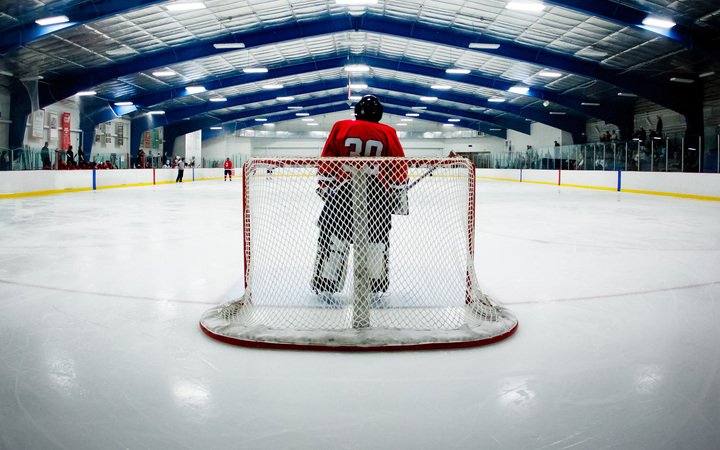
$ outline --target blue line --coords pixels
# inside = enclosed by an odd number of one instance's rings
[[[192,169],[192,180],[195,181],[194,170],[194,166]]]
[[[621,190],[621,171],[618,171],[617,191],[620,192]]]
[[[96,169],[93,169],[92,172],[92,189],[95,190],[97,189],[96,180]]]
[[[523,178],[523,170],[524,169],[520,168],[520,182],[522,182]]]

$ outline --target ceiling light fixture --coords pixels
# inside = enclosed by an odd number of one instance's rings
[[[369,85],[360,83],[354,84],[356,83],[352,83],[348,86],[352,89],[361,90],[366,89],[369,87],[367,86]]]
[[[425,110],[428,108],[425,106],[412,106],[411,109],[416,110]]]
[[[150,111],[146,114],[153,115],[164,115],[165,113],[165,111],[161,110],[153,110],[155,111]]]
[[[287,102],[295,100],[295,97],[291,96],[280,96],[275,98],[279,101]]]
[[[216,49],[240,49],[245,48],[245,44],[243,43],[216,43],[212,46]]]
[[[708,71],[710,72],[705,72],[698,75],[699,78],[705,78],[713,75],[716,73],[713,71]]]
[[[305,125],[312,126],[318,126],[320,125],[316,122],[309,122]]]
[[[158,71],[152,72],[152,75],[158,77],[165,77],[172,76],[176,74],[174,71],[170,70],[162,70]]]
[[[633,93],[623,92],[618,92],[618,94],[617,95],[621,97],[637,97],[637,95]]]
[[[488,102],[499,103],[505,102],[505,100],[504,98],[492,97],[487,100]]]
[[[313,122],[314,120],[314,118],[307,117],[307,118],[300,119],[303,121],[306,122]]]
[[[221,130],[223,129],[222,126],[211,126],[210,129],[213,130]]]
[[[194,94],[201,93],[206,91],[206,88],[203,86],[187,86],[185,89],[188,94]]]
[[[300,110],[304,108],[301,106],[288,106],[287,108],[291,110]]]
[[[469,74],[471,71],[468,69],[454,68],[450,68],[445,71],[448,74]]]
[[[305,112],[300,112],[296,113],[296,116],[301,117],[306,117],[310,115],[309,113]]]
[[[539,76],[549,78],[558,78],[562,76],[563,74],[559,72],[546,70],[544,70],[536,74]]]
[[[253,68],[244,68],[243,71],[245,73],[251,74],[256,73],[267,73],[268,71],[268,69],[263,67],[257,67]]]
[[[35,20],[35,23],[42,26],[52,25],[57,24],[69,22],[69,18],[63,14],[59,16],[55,16],[43,18]]]
[[[451,123],[446,123],[441,126],[445,127],[454,127],[455,125]]]
[[[131,101],[121,101],[119,102],[115,102],[114,105],[117,106],[132,106],[135,104]]]
[[[436,85],[431,85],[431,89],[438,90],[448,90],[452,89],[452,86],[448,85],[442,85],[438,84]]]
[[[675,82],[679,83],[688,84],[694,83],[694,80],[686,78],[678,77],[673,77],[669,79],[671,82]]]
[[[354,101],[358,101],[362,99],[362,96],[354,95],[352,95],[348,97],[349,100]]]
[[[415,119],[409,118],[400,118],[401,122],[411,122]]]
[[[97,94],[97,92],[95,91],[90,90],[86,91],[80,91],[76,93],[76,96],[93,96]]]
[[[460,122],[461,120],[462,119],[455,118],[451,118],[447,120],[449,121],[447,122]]]
[[[512,10],[518,11],[537,12],[543,11],[545,9],[545,5],[543,3],[535,1],[512,1],[507,3],[506,8]]]
[[[433,102],[438,100],[438,98],[437,97],[429,96],[422,96],[424,97],[420,97],[420,100],[424,102]]]
[[[344,69],[346,72],[357,73],[362,73],[367,72],[370,70],[369,66],[362,64],[351,64],[345,66]]]
[[[566,115],[566,112],[558,111],[550,111],[549,114],[552,115]]]
[[[480,43],[474,42],[476,43],[471,43],[469,44],[469,48],[474,49],[498,49],[500,46],[500,44],[488,43]]]
[[[421,115],[418,113],[406,113],[405,115],[408,117],[418,117]]]
[[[502,131],[502,129],[500,128],[490,128],[489,131]]]
[[[169,4],[165,6],[167,10],[176,12],[179,11],[186,11],[202,9],[206,7],[204,3],[200,2],[175,2]]]
[[[265,122],[269,119],[265,118],[255,118],[254,120],[257,122]]]
[[[581,102],[581,106],[600,106],[600,103],[594,102]]]
[[[676,23],[670,19],[665,18],[653,17],[648,17],[643,20],[642,24],[651,27],[666,29],[669,29],[675,27]]]
[[[271,90],[281,89],[285,86],[282,84],[268,84],[262,86],[262,89]]]
[[[214,102],[226,102],[227,100],[227,98],[225,97],[213,97],[209,99],[209,101]]]
[[[508,89],[509,93],[510,92],[518,94],[527,95],[529,91],[529,88],[525,86],[513,86]]]

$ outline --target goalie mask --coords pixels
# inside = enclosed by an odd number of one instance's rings
[[[383,107],[375,95],[365,95],[359,100],[355,106],[355,114],[357,119],[360,120],[372,122],[378,122],[381,120],[383,113]]]

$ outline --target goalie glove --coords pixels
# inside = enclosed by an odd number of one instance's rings
[[[329,198],[332,193],[334,188],[337,183],[336,177],[330,176],[320,175],[318,178],[318,186],[316,189],[316,193],[325,201]]]

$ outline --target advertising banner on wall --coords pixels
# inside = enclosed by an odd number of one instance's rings
[[[150,131],[145,131],[143,135],[143,148],[151,148],[151,135]]]
[[[41,138],[44,136],[44,126],[45,110],[38,110],[33,113],[32,120],[32,137]]]
[[[124,142],[124,125],[120,123],[116,123],[115,128],[116,126],[117,145],[119,146],[123,146]]]
[[[64,150],[68,149],[70,145],[70,112],[63,112],[61,116],[61,126],[62,128],[60,148]]]
[[[58,117],[57,113],[49,112],[49,140],[52,142],[58,142]]]

